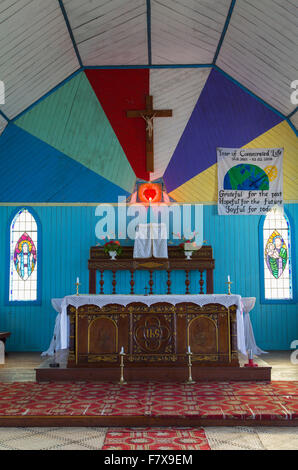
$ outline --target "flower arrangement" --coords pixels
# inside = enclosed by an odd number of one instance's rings
[[[122,252],[122,248],[119,241],[117,240],[110,240],[103,245],[104,253],[109,254],[112,250],[112,252],[116,252],[117,255],[120,255]]]
[[[181,233],[176,234],[172,234],[174,235],[182,240],[184,241],[178,245],[179,247],[185,251],[191,250],[195,250],[201,248],[197,246],[195,241],[195,237],[198,232],[193,232],[192,238],[188,239],[180,234]]]
[[[112,239],[112,236],[108,235],[106,237],[102,237],[102,239],[105,243],[103,244],[103,250],[105,254],[109,254],[112,258],[113,259],[115,259],[115,256],[121,254],[123,250],[121,246],[119,241],[117,240]],[[101,245],[101,243],[97,243],[97,245]],[[109,240],[107,241],[105,242],[105,240]]]
[[[191,240],[185,240],[184,242],[179,244],[178,246],[184,250],[192,250],[196,249],[196,242]]]
[[[202,246],[207,244],[207,242],[205,239],[201,245],[197,245],[196,241],[195,240],[197,232],[193,231],[195,232],[192,232],[192,237],[188,239],[180,234],[181,233],[174,234],[173,232],[173,235],[183,241],[179,244],[177,246],[183,250],[188,260],[191,256],[193,251],[195,251],[199,250]]]

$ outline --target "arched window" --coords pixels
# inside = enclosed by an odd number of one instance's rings
[[[21,208],[12,218],[9,228],[9,277],[8,302],[33,302],[38,303],[40,300],[39,290],[40,278],[40,238],[39,223],[36,216],[27,208]]]
[[[285,212],[280,208],[274,208],[262,219],[260,227],[260,259],[261,295],[263,302],[290,302],[294,300],[293,283],[292,249],[291,228],[289,220]]]

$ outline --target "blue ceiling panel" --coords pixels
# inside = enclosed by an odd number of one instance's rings
[[[118,202],[118,196],[126,196],[130,195],[125,191],[49,145],[11,123],[6,129],[0,140],[0,202]]]

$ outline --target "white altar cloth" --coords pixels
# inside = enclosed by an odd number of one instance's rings
[[[246,346],[246,350],[249,351],[251,350],[254,355],[258,356],[262,354],[268,353],[259,348],[256,343],[253,330],[252,324],[250,318],[250,311],[254,308],[256,299],[255,297],[242,297],[243,310],[244,320],[244,330]]]
[[[241,353],[246,355],[246,350],[242,306],[241,295],[235,295],[219,294],[205,295],[201,294],[191,295],[125,295],[121,294],[107,295],[99,295],[83,294],[81,295],[73,295],[67,296],[61,299],[52,299],[52,306],[59,313],[56,319],[53,339],[56,334],[56,350],[68,348],[69,326],[67,311],[68,305],[79,307],[88,304],[96,305],[100,307],[112,303],[120,304],[125,306],[132,302],[142,302],[149,306],[158,302],[167,302],[175,305],[182,302],[192,302],[201,306],[212,303],[218,303],[227,307],[237,305],[237,343],[238,349]],[[52,339],[49,349],[41,354],[43,355],[52,355],[54,347],[54,340]]]
[[[148,258],[152,257],[159,258],[168,258],[168,241],[166,223],[157,224],[159,223],[151,223],[149,224],[139,224],[135,237],[133,256],[135,258]]]

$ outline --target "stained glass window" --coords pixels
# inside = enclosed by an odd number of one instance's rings
[[[264,266],[264,287],[265,299],[278,300],[289,300],[293,298],[292,274],[291,253],[291,231],[289,221],[285,213],[279,208],[274,208],[266,216],[263,227],[263,244]]]
[[[17,212],[12,221],[10,227],[10,258],[9,281],[9,301],[37,301],[37,295],[38,261],[38,230],[37,223],[32,213],[26,209],[22,209]]]

